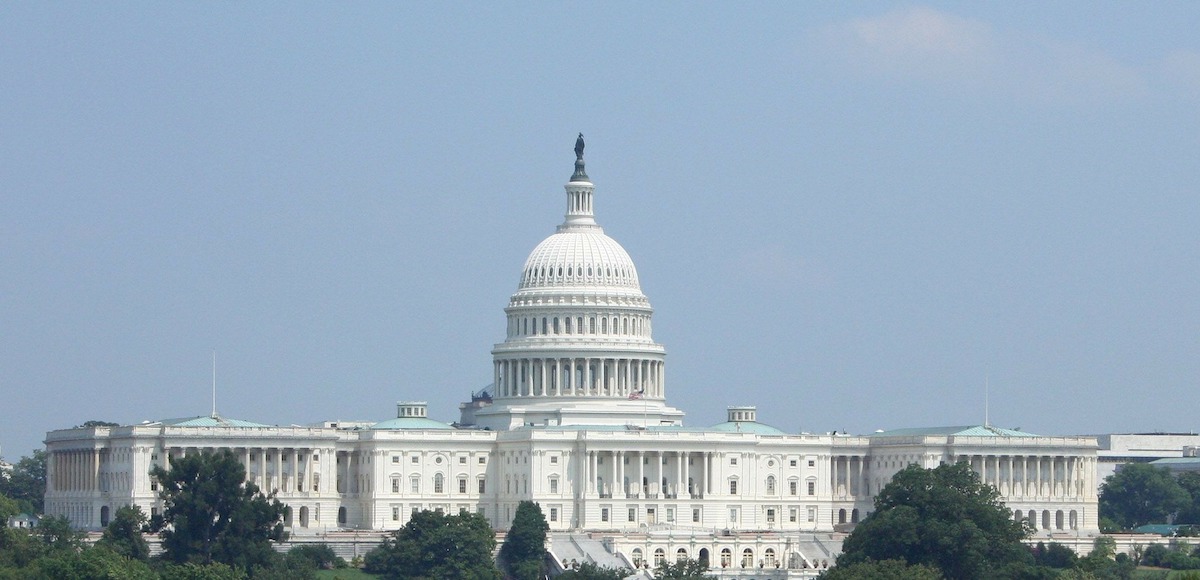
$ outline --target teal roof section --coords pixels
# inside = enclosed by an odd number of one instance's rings
[[[271,427],[271,425],[236,419],[225,418],[218,415],[211,416],[201,416],[186,418],[165,419],[153,422],[152,424],[160,424],[166,426],[193,427],[227,427],[254,428]]]
[[[869,434],[873,437],[927,436],[956,436],[979,437],[1041,437],[1035,434],[1012,429],[1007,429],[990,426],[975,425],[977,426],[956,426],[895,429]]]
[[[711,426],[710,430],[720,432],[733,432],[748,433],[760,435],[786,435],[786,433],[779,429],[762,423],[747,421],[738,421],[734,422],[728,421]]]
[[[454,428],[447,424],[438,422],[427,418],[415,417],[403,417],[386,420],[375,424],[370,428],[373,430],[450,430]]]
[[[1133,531],[1137,533],[1150,534],[1156,534],[1164,536],[1174,536],[1180,528],[1187,527],[1183,525],[1155,524],[1149,524],[1135,528]]]

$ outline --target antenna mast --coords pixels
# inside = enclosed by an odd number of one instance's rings
[[[211,417],[214,418],[218,417],[216,403],[217,399],[216,382],[216,372],[217,356],[214,348],[212,355],[212,389],[211,393],[212,403],[212,408]]]

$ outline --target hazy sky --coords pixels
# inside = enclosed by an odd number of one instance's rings
[[[990,383],[992,423],[1047,434],[1196,429],[1200,391],[1200,9],[1196,2],[1063,2],[1015,3],[364,3],[0,2],[0,445],[10,461],[39,446],[45,432],[95,419],[126,423],[209,413],[211,352],[218,351],[219,411],[226,416],[275,424],[393,417],[397,399],[429,400],[431,417],[455,421],[458,403],[491,380],[490,348],[505,337],[504,308],[529,251],[562,220],[576,132],[584,132],[599,221],[632,255],[655,312],[654,337],[668,348],[668,398],[695,427],[723,421],[726,405],[758,404],[760,420],[790,431],[849,430],[982,423],[985,382]]]

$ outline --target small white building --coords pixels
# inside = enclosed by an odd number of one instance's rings
[[[521,500],[538,501],[553,533],[588,533],[569,544],[597,542],[632,566],[683,556],[706,558],[715,569],[790,569],[803,576],[834,562],[843,535],[872,510],[874,495],[904,466],[966,462],[998,489],[1017,517],[1029,520],[1042,536],[1089,536],[1097,533],[1096,439],[1089,437],[1047,437],[986,426],[899,430],[866,435],[788,433],[758,422],[754,406],[730,406],[726,421],[712,426],[688,426],[683,410],[669,405],[664,346],[653,341],[652,310],[629,254],[598,225],[593,215],[594,190],[580,154],[567,187],[567,210],[563,223],[533,250],[520,271],[518,287],[505,308],[505,340],[493,346],[492,384],[462,405],[458,423],[430,420],[423,402],[399,402],[396,417],[373,423],[329,421],[313,427],[273,426],[212,415],[123,426],[57,430],[47,433],[48,469],[47,514],[68,516],[79,529],[104,527],[118,507],[135,503],[152,515],[162,508],[150,468],[190,454],[228,448],[243,461],[248,479],[290,506],[287,522],[293,536],[339,529],[388,530],[402,527],[417,510],[468,511],[483,514],[497,530],[506,530]]]

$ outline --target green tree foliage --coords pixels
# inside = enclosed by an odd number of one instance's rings
[[[1107,518],[1123,529],[1132,529],[1149,523],[1166,523],[1173,514],[1190,507],[1192,498],[1167,469],[1145,464],[1134,464],[1123,465],[1120,470],[1106,478],[1100,487],[1099,510],[1101,518]]]
[[[822,580],[942,580],[943,576],[937,568],[926,565],[911,565],[901,560],[890,560],[880,561],[868,560],[844,566],[839,565],[824,572],[818,577]]]
[[[486,520],[478,514],[464,513],[448,516],[438,512],[418,511],[409,522],[367,555],[365,571],[387,578],[419,580],[438,580],[449,578],[468,580],[496,580],[501,577],[492,556],[496,543],[494,534]]]
[[[966,463],[927,469],[913,465],[899,472],[875,498],[875,509],[847,538],[837,562],[839,567],[872,561],[898,560],[910,565],[933,566],[948,578],[978,578],[987,576],[989,571],[1013,564],[1029,565],[1032,559],[1021,540],[1028,534],[1021,522],[1015,522],[993,487],[983,484]]]
[[[538,504],[532,501],[525,500],[519,503],[512,524],[505,537],[505,541],[500,550],[500,558],[508,574],[516,580],[538,580],[545,575],[545,544],[549,527]]]
[[[39,515],[44,509],[44,497],[46,485],[46,453],[42,450],[36,450],[32,455],[21,458],[9,473],[0,471],[0,494],[18,502],[20,511]]]
[[[567,571],[556,577],[556,580],[622,580],[634,573],[629,568],[613,568],[603,567],[589,562],[581,564],[577,569]]]
[[[83,428],[106,427],[116,427],[120,426],[119,423],[111,422],[100,420],[89,420],[80,425],[75,428]]]
[[[709,568],[707,564],[698,560],[689,558],[685,558],[674,562],[670,562],[664,561],[655,568],[654,575],[657,580],[703,580],[707,578],[706,574]]]
[[[1056,542],[1053,542],[1047,545],[1039,541],[1034,552],[1035,559],[1038,565],[1062,569],[1070,569],[1075,567],[1078,559],[1077,554],[1070,548]]]
[[[248,575],[245,571],[220,563],[201,564],[194,562],[183,564],[165,565],[159,571],[161,580],[246,580]]]
[[[1182,488],[1189,494],[1191,501],[1189,506],[1180,510],[1176,516],[1175,523],[1200,525],[1200,473],[1194,472],[1185,472],[1178,475],[1177,481]]]
[[[345,568],[349,565],[343,558],[339,557],[329,545],[323,544],[297,546],[288,551],[287,556],[288,560],[306,563],[314,569],[319,570],[324,569]]]
[[[96,544],[127,558],[144,561],[149,559],[149,546],[142,533],[147,521],[146,516],[138,505],[120,507]]]
[[[219,561],[243,572],[255,566],[270,566],[274,555],[270,542],[283,540],[282,520],[285,508],[280,502],[261,493],[255,484],[245,481],[244,467],[232,453],[226,450],[216,453],[190,455],[174,460],[169,471],[157,465],[150,474],[161,483],[160,497],[164,501],[162,541],[166,559],[178,563],[210,564]]]

